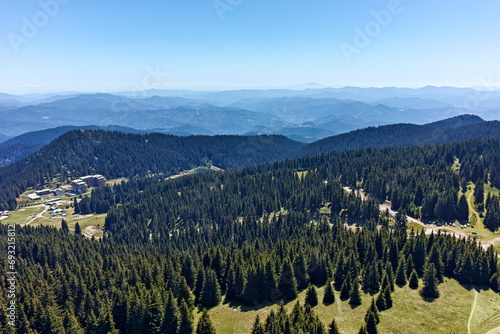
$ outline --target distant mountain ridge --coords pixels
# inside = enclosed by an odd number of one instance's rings
[[[57,94],[39,94],[20,96],[0,94],[0,122],[3,126],[2,133],[9,136],[67,125],[84,126],[94,124],[99,126],[116,125],[147,131],[153,130],[177,135],[206,134],[285,134],[290,138],[308,143],[333,135],[367,127],[401,123],[424,124],[458,115],[474,113],[487,120],[500,119],[500,91],[480,91],[469,88],[439,87],[425,87],[417,89],[388,87],[378,88],[345,87],[341,88],[320,88],[314,84],[301,87],[313,87],[300,90],[293,89],[241,90],[211,92],[154,90],[139,92],[80,94],[73,92]]]
[[[334,150],[341,150],[372,146],[377,147],[397,145],[409,145],[423,143],[436,143],[445,141],[449,138],[463,139],[474,138],[475,132],[464,134],[455,134],[451,129],[486,122],[479,117],[471,115],[464,115],[424,125],[406,124],[399,124],[376,127],[369,127],[339,135],[334,135],[333,131],[306,125],[298,128],[279,127],[272,129],[260,126],[256,126],[254,130],[243,135],[250,136],[269,134],[283,135],[293,140],[301,142],[303,138],[318,136],[318,132],[321,137],[330,136],[322,140],[315,141],[301,148],[304,152],[298,154],[312,154]],[[161,129],[141,130],[118,126],[65,126],[51,129],[27,133],[10,139],[0,144],[0,167],[15,162],[32,154],[58,137],[69,131],[77,129],[117,131],[125,133],[142,134],[153,132],[182,136],[197,135],[214,135],[211,131],[201,127],[191,126],[182,126],[168,130]],[[483,132],[477,136],[483,136],[489,133],[494,136],[495,122],[485,124]],[[339,125],[343,123],[336,119]]]

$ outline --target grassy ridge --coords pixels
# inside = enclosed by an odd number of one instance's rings
[[[406,286],[402,288],[397,287],[393,295],[394,308],[381,313],[381,322],[378,327],[380,333],[399,333],[403,334],[416,333],[447,333],[452,332],[467,333],[467,325],[473,302],[473,291],[470,287],[464,288],[456,280],[446,279],[444,283],[439,286],[441,297],[431,302],[422,299],[418,290],[413,290]],[[268,306],[260,308],[251,308],[225,303],[209,310],[210,315],[218,334],[249,334],[256,315],[262,318],[267,316],[272,309],[277,310],[279,305]],[[362,294],[363,304],[353,309],[346,301],[340,301],[338,292],[336,292],[336,303],[326,306],[321,303],[313,309],[323,322],[327,325],[335,318],[341,332],[348,334],[356,334],[363,323],[365,314],[371,300],[371,295]],[[472,318],[471,327],[471,333],[481,334],[500,326],[500,295],[496,294],[490,290],[481,290],[478,295],[476,308]],[[324,286],[317,290],[320,303],[324,294]],[[296,301],[286,303],[285,307],[289,313]],[[299,294],[298,300],[303,304],[305,297],[305,290]],[[233,311],[233,306],[237,306],[237,311]]]

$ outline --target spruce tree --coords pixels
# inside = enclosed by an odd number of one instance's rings
[[[499,290],[499,276],[497,272],[495,272],[491,277],[489,283],[490,288],[494,291],[498,292]]]
[[[80,212],[80,207],[77,199],[75,196],[73,205],[74,207],[74,212],[75,214],[79,214]]]
[[[396,278],[395,280],[396,284],[400,286],[401,287],[405,285],[406,285],[407,281],[406,272],[406,267],[405,258],[404,254],[402,255],[401,255],[398,266],[396,272]]]
[[[340,332],[337,325],[335,321],[335,319],[333,319],[329,326],[328,330],[328,334],[340,334]]]
[[[375,318],[377,325],[380,321],[380,318],[379,311],[375,303],[375,300],[372,296],[372,301],[369,308],[368,307],[367,312],[365,316],[365,323],[368,319],[370,314],[372,314],[376,317]]]
[[[347,278],[349,279],[347,279],[343,282],[340,294],[340,298],[341,300],[345,300],[349,299],[350,292],[352,287],[352,285],[350,282],[350,277]]]
[[[349,304],[354,306],[359,305],[361,304],[362,300],[361,301],[360,287],[358,279],[356,278],[352,285],[352,287],[349,296]]]
[[[413,261],[413,257],[411,253],[408,256],[407,260],[406,258],[406,267],[405,274],[406,272],[406,277],[409,278],[411,274],[415,267]]]
[[[180,322],[180,316],[179,309],[177,305],[177,300],[169,289],[166,299],[166,303],[162,329],[164,334],[177,334]]]
[[[251,334],[264,334],[266,333],[265,329],[263,325],[260,321],[260,319],[259,315],[257,315],[252,328]]]
[[[221,293],[220,288],[215,271],[213,269],[209,268],[206,273],[204,279],[203,285],[200,297],[200,302],[203,307],[212,307],[216,306],[220,303],[221,299]]]
[[[216,334],[216,331],[214,325],[213,325],[209,316],[206,310],[204,310],[198,322],[196,330],[196,334]]]
[[[326,304],[330,304],[335,302],[335,297],[331,281],[328,281],[327,285],[326,286],[324,295],[323,299],[323,303]]]
[[[431,248],[431,250],[427,259],[428,264],[429,263],[433,263],[435,268],[435,274],[437,279],[439,283],[442,283],[444,279],[443,275],[444,273],[444,265],[442,260],[440,248],[438,244],[434,243]]]
[[[469,209],[466,197],[464,196],[466,195],[462,195],[459,200],[458,202],[457,209],[457,218],[461,220],[468,221],[469,213]]]
[[[62,218],[61,225],[61,229],[64,234],[69,234],[69,228],[67,222],[63,219]]]
[[[180,304],[180,321],[179,328],[177,334],[192,334],[194,329],[194,320],[193,315],[189,307],[183,299]]]
[[[162,333],[162,329],[165,312],[161,298],[157,292],[153,292],[153,297],[152,295],[151,301],[148,308],[145,321],[146,331],[153,334],[158,333]]]
[[[366,317],[366,330],[367,334],[378,334],[377,325],[376,315],[372,312],[369,311]]]
[[[310,306],[311,308],[317,305],[318,303],[318,298],[316,289],[314,285],[310,284],[306,292],[305,304]]]
[[[482,180],[479,180],[476,184],[474,192],[474,196],[476,208],[478,212],[483,212],[484,210],[484,184]]]
[[[75,226],[75,235],[80,235],[80,236],[82,235],[82,231],[80,226],[78,222],[77,222]]]
[[[436,277],[436,269],[434,263],[428,263],[425,268],[424,274],[423,277],[423,287],[421,291],[421,295],[425,297],[430,297],[435,298],[439,297],[439,292],[437,287],[438,285],[438,280]]]
[[[412,270],[409,280],[409,287],[413,289],[417,289],[418,288],[419,280],[417,273],[415,269]]]
[[[383,311],[387,309],[387,308],[384,291],[382,291],[378,294],[376,302],[377,308],[381,311]]]
[[[386,287],[384,291],[384,297],[386,305],[386,309],[388,309],[392,308],[393,304],[393,302],[390,287]]]
[[[292,300],[296,299],[298,295],[297,284],[295,278],[293,267],[291,265],[289,260],[287,259],[284,263],[282,268],[280,277],[278,285],[278,288],[282,294],[285,300]]]

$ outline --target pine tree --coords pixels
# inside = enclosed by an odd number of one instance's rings
[[[414,268],[410,276],[409,281],[409,287],[413,289],[417,289],[419,284],[419,279],[417,273],[415,269]]]
[[[392,308],[393,304],[391,293],[391,291],[389,287],[386,287],[384,291],[384,297],[386,305],[386,309],[388,309]]]
[[[464,196],[466,195],[462,195],[459,200],[457,207],[457,218],[463,220],[467,221],[469,216],[469,209],[466,197]]]
[[[75,214],[79,214],[80,212],[80,207],[77,199],[75,196],[73,205],[74,207],[74,212]]]
[[[489,283],[490,288],[494,291],[498,292],[500,287],[499,283],[500,281],[499,276],[497,272],[495,272],[491,277]]]
[[[393,267],[390,261],[387,261],[385,271],[389,285],[391,291],[393,292],[394,290],[394,278]]]
[[[306,293],[305,304],[310,306],[311,308],[317,305],[318,303],[318,298],[316,288],[315,289],[314,285],[310,284],[308,288]]]
[[[347,279],[343,282],[340,294],[340,298],[341,300],[345,300],[349,299],[350,292],[352,287],[352,285],[350,282],[350,277],[347,278],[349,279]]]
[[[278,289],[282,292],[284,300],[292,300],[296,299],[298,294],[297,285],[295,278],[293,267],[291,265],[288,259],[284,262],[280,277],[278,285]]]
[[[378,334],[377,325],[376,315],[372,312],[368,312],[366,319],[366,330],[367,334]]]
[[[180,315],[179,310],[176,299],[173,295],[171,291],[168,291],[166,299],[166,304],[164,316],[162,329],[164,334],[176,334],[178,330],[180,322]]]
[[[476,184],[475,188],[474,193],[475,204],[478,212],[480,212],[484,211],[484,184],[482,180],[479,180]]]
[[[260,321],[260,319],[259,315],[257,315],[252,328],[251,334],[264,334],[266,333],[265,329],[263,325]]]
[[[410,253],[406,261],[406,271],[405,269],[406,277],[408,277],[409,278],[411,274],[415,267],[413,261],[413,257],[411,253]]]
[[[155,291],[153,294],[151,302],[149,306],[148,305],[148,310],[146,316],[145,324],[148,333],[162,333],[162,329],[165,312],[161,299],[158,293]]]
[[[430,263],[426,265],[423,278],[423,287],[421,291],[421,295],[425,297],[430,297],[435,298],[439,297],[439,292],[437,287],[438,283],[438,281],[436,277],[436,269],[434,263]]]
[[[212,307],[216,306],[220,303],[221,299],[221,293],[219,283],[218,283],[216,274],[214,270],[209,268],[206,273],[204,279],[203,285],[200,297],[200,302],[203,307]]]
[[[361,300],[360,287],[358,279],[356,278],[352,285],[352,286],[349,297],[349,304],[354,306],[359,305],[360,305],[362,301]]]
[[[328,281],[327,285],[326,286],[324,295],[323,299],[323,303],[326,304],[330,304],[335,302],[335,297],[331,281]]]
[[[427,259],[428,264],[429,263],[433,263],[435,268],[435,274],[437,279],[439,283],[443,282],[444,278],[443,276],[444,272],[444,265],[442,260],[440,248],[438,244],[434,243],[431,248],[431,250]]]
[[[405,254],[401,255],[398,266],[396,272],[396,276],[395,283],[401,287],[405,285],[406,285],[407,281],[406,272],[405,273],[406,269],[405,257],[404,255]]]
[[[369,314],[373,314],[375,318],[377,325],[380,321],[380,318],[379,311],[375,303],[374,297],[373,299],[372,297],[372,301],[370,306],[367,311],[365,318],[365,321],[368,321],[369,315]]]
[[[77,222],[75,226],[75,235],[82,235],[81,227],[80,226],[78,222]]]
[[[196,334],[216,334],[216,331],[214,325],[213,325],[209,316],[206,310],[204,310],[198,322],[196,330]]]
[[[67,222],[63,219],[62,218],[61,225],[61,229],[64,234],[69,234],[69,228]]]
[[[378,294],[376,302],[377,308],[381,311],[383,311],[387,309],[387,308],[384,291],[382,291]]]
[[[192,313],[189,307],[183,299],[180,305],[180,321],[179,328],[177,333],[180,334],[192,334],[194,329],[194,321]]]
[[[340,334],[340,332],[337,325],[335,321],[335,319],[333,319],[329,326],[328,333],[329,334]]]

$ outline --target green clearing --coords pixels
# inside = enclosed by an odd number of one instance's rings
[[[490,290],[486,291],[482,291],[478,294],[476,306],[473,315],[470,326],[471,333],[486,333],[491,330],[500,327],[500,303],[498,300],[498,294],[496,294]]]
[[[475,228],[468,228],[461,231],[472,237],[477,237],[482,240],[487,241],[491,240],[495,238],[500,237],[500,230],[493,233],[489,230],[485,228],[483,222],[484,218],[481,218],[479,214],[475,209],[473,204],[474,200],[473,191],[474,193],[474,184],[471,184],[465,194],[468,204],[469,208],[469,212],[470,222]],[[491,192],[498,191],[498,189],[489,187]],[[477,235],[472,234],[473,231],[477,233]],[[459,226],[456,227],[459,229]],[[485,189],[486,191],[486,184]]]
[[[25,224],[29,222],[35,216],[44,210],[44,207],[40,207],[36,206],[38,207],[32,207],[20,208],[19,210],[15,211],[10,211],[10,215],[9,218],[2,220],[2,223],[7,224]]]
[[[36,220],[30,225],[35,226],[52,226],[57,228],[61,228],[61,224],[63,217],[68,224],[70,231],[74,231],[76,223],[78,222],[83,232],[89,227],[86,234],[89,236],[102,237],[103,233],[101,229],[102,229],[105,221],[106,214],[77,215],[74,215],[74,209],[70,207],[67,211],[67,217],[56,216],[52,217],[50,213],[45,213],[42,218]],[[97,227],[96,229],[92,228],[93,226]]]
[[[491,193],[489,194],[499,196],[500,194],[500,190],[495,187],[492,187],[490,183],[486,184],[484,186],[485,193]]]
[[[119,179],[114,179],[108,180],[107,179],[106,184],[110,186],[115,186],[113,185],[119,184],[124,181],[124,182],[128,182],[128,178],[117,178]]]
[[[467,323],[470,315],[473,299],[473,291],[462,287],[456,280],[446,279],[444,283],[439,286],[441,297],[432,302],[424,301],[417,290],[413,290],[406,286],[402,288],[397,287],[393,295],[394,307],[381,313],[381,322],[378,327],[380,333],[447,333],[452,332],[467,333]],[[261,308],[254,308],[230,304],[223,304],[209,310],[210,316],[219,334],[248,334],[257,315],[262,318],[267,316],[272,309],[277,310],[279,305],[266,306]],[[317,290],[320,304],[313,309],[326,326],[335,318],[341,332],[355,334],[364,322],[364,317],[371,300],[371,295],[362,294],[363,304],[353,309],[346,301],[339,301],[339,292],[335,292],[336,302],[327,306],[321,303],[324,293],[324,286]],[[471,323],[471,333],[483,334],[489,330],[500,326],[500,295],[490,290],[479,292],[476,306]],[[289,313],[296,301],[286,303],[285,307]],[[305,299],[305,290],[299,294],[299,299],[302,304]],[[236,306],[238,311],[232,310]]]
[[[408,230],[410,233],[411,229],[413,229],[415,233],[420,233],[425,230],[425,227],[417,223],[413,222],[409,222],[407,225]]]

